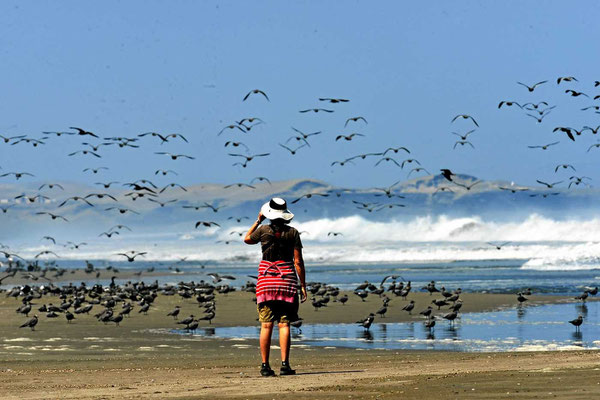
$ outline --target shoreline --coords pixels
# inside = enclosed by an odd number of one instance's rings
[[[600,362],[600,351],[586,351],[548,352],[469,353],[457,351],[385,350],[314,346],[309,343],[292,342],[291,360],[299,375],[265,380],[258,375],[259,356],[257,339],[222,339],[152,331],[148,328],[171,329],[179,327],[174,319],[165,315],[176,305],[181,305],[180,319],[192,313],[203,315],[195,299],[183,299],[178,296],[159,295],[147,316],[137,312],[140,307],[134,303],[135,311],[118,326],[101,324],[91,315],[80,315],[69,325],[64,317],[49,319],[39,311],[40,321],[35,331],[18,328],[27,318],[14,312],[21,303],[19,299],[0,296],[0,388],[7,399],[73,398],[82,399],[135,397],[154,398],[270,398],[280,393],[291,399],[339,399],[348,397],[415,398],[428,394],[449,398],[462,398],[483,393],[529,392],[548,388],[554,393],[576,393],[576,385],[588,385],[590,390],[600,390],[595,380]],[[324,323],[352,323],[381,306],[381,298],[369,295],[365,302],[350,292],[348,304],[332,303],[316,312],[308,301],[301,306],[300,313],[305,325]],[[202,320],[199,327],[258,326],[253,293],[237,292],[216,295],[216,317],[211,324]],[[463,293],[464,312],[478,312],[516,306],[516,295]],[[406,302],[393,296],[386,318],[376,318],[376,323],[423,321],[422,317],[401,311]],[[530,301],[533,305],[571,301],[567,296],[531,296]],[[408,297],[416,301],[415,312],[437,296],[415,292]],[[275,368],[280,360],[276,333],[272,341],[271,362]],[[34,311],[43,304],[61,302],[55,295],[34,300]],[[531,373],[531,377],[516,388],[514,374]],[[558,375],[568,380],[570,387],[558,379]],[[94,306],[93,315],[102,307]]]

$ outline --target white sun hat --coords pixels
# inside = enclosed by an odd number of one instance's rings
[[[295,215],[287,209],[287,204],[285,200],[281,198],[272,198],[269,202],[265,203],[261,208],[261,213],[267,218],[272,220],[277,219],[282,219],[286,221],[291,221]]]

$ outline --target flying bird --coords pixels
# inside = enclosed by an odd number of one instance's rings
[[[97,168],[86,168],[82,171],[85,172],[91,171],[93,174],[97,174],[100,170],[108,170],[108,168],[106,167],[101,167]]]
[[[453,182],[457,185],[464,188],[468,191],[472,190],[471,189],[471,188],[480,183],[482,183],[482,181],[480,180],[474,182],[469,185],[468,184],[464,184],[457,182]]]
[[[588,148],[587,152],[589,152],[592,148],[596,148],[600,147],[600,143],[597,143],[592,145]]]
[[[540,184],[545,185],[548,189],[552,189],[555,185],[562,183],[564,181],[560,181],[552,183],[548,183],[538,180],[535,181],[539,183]]]
[[[567,135],[572,141],[576,141],[575,140],[573,133],[574,132],[579,135],[583,130],[578,132],[572,128],[566,127],[557,127],[553,129],[553,132],[555,132],[559,131],[567,134]]]
[[[251,185],[244,183],[235,183],[233,184],[229,184],[225,186],[224,185],[224,189],[230,188],[231,187],[236,186],[239,188],[243,187],[244,186],[253,189],[255,189],[255,187]]]
[[[311,111],[315,113],[322,112],[332,113],[335,111],[326,109],[318,108],[315,108],[311,109],[307,109],[298,111],[301,113],[306,113]]]
[[[512,101],[501,101],[498,106],[499,110],[503,105],[505,105],[509,107],[514,105],[522,109],[523,108],[519,103]]]
[[[39,188],[38,190],[42,190],[43,188],[47,186],[50,189],[54,189],[52,188],[56,187],[64,191],[64,187],[61,185],[56,183],[52,183],[50,184],[42,184]]]
[[[380,155],[384,156],[390,151],[396,154],[401,150],[403,150],[410,154],[410,151],[405,147],[401,147],[403,146],[395,148],[391,147],[387,148],[383,153],[372,153],[372,155]]]
[[[427,173],[429,176],[430,172],[429,171],[422,167],[416,167],[418,168],[414,168],[408,173],[407,178],[413,173],[411,172],[417,172],[423,171]]]
[[[562,167],[564,169],[570,168],[574,171],[576,171],[576,170],[572,165],[568,164],[560,164],[555,167],[555,174],[558,170],[558,169]]]
[[[328,102],[333,104],[340,103],[345,103],[351,101],[347,99],[335,98],[319,98],[319,101],[323,101]]]
[[[362,116],[358,116],[356,117],[352,117],[347,119],[345,123],[344,127],[347,127],[348,123],[351,122],[357,122],[360,120],[364,122],[366,124],[368,124],[367,120],[363,117]]]
[[[380,211],[387,208],[390,209],[396,207],[406,207],[406,205],[398,203],[389,203],[391,204],[386,204],[382,205],[375,209],[376,212]]]
[[[168,204],[177,202],[179,200],[174,199],[163,202],[156,200],[152,198],[148,198],[148,202],[149,201],[156,203],[160,205],[160,207],[164,207]]]
[[[227,147],[231,145],[232,147],[236,147],[243,146],[248,152],[249,150],[248,146],[241,142],[229,141],[227,141],[224,146],[225,147]]]
[[[330,166],[335,166],[337,164],[341,165],[339,166],[343,166],[347,163],[350,163],[355,164],[349,159],[341,161],[335,161],[330,164]]]
[[[260,94],[264,96],[267,100],[268,101],[270,101],[268,96],[267,95],[264,91],[258,89],[254,89],[247,93],[243,99],[243,101],[246,101],[249,97],[250,95],[255,94]]]
[[[168,175],[169,173],[173,174],[177,176],[178,175],[175,171],[171,170],[156,170],[155,173],[155,175],[162,174],[164,176]]]
[[[140,252],[130,251],[131,254],[125,253],[116,253],[116,255],[120,255],[126,257],[128,262],[134,262],[136,257],[140,256],[144,256],[148,253],[146,252]]]
[[[218,223],[210,221],[197,221],[195,225],[196,230],[199,226],[209,227],[214,226],[220,227],[220,225]]]
[[[582,92],[574,91],[576,90],[567,89],[566,91],[565,89],[565,93],[569,94],[573,97],[575,97],[584,96],[589,98],[590,97],[586,94]]]
[[[290,155],[295,155],[298,150],[303,147],[307,146],[307,143],[303,144],[298,147],[297,147],[294,149],[292,149],[284,145],[279,143],[280,144],[278,145],[287,150],[292,154]]]
[[[544,101],[542,101],[538,103],[526,103],[521,106],[526,109],[531,111],[532,109],[535,110],[536,110],[542,105],[548,106],[548,103]],[[533,108],[528,108],[528,106],[530,106]]]
[[[1,175],[0,176],[0,177],[11,176],[9,175],[14,175],[16,180],[18,180],[22,178],[24,176],[29,176],[34,177],[34,175],[30,173],[24,172],[9,172]]]
[[[161,144],[168,141],[168,139],[164,136],[156,132],[145,132],[147,133],[139,134],[138,137],[144,137],[149,135],[153,137],[157,137],[161,140]]]
[[[17,136],[7,137],[0,135],[0,137],[4,142],[5,143],[9,143],[11,140],[16,139],[21,139],[26,137],[26,135],[21,135]]]
[[[217,136],[219,136],[227,129],[238,129],[244,133],[246,133],[246,129],[242,128],[243,127],[238,124],[233,124],[226,126],[219,132]]]
[[[254,181],[258,181],[261,182],[265,181],[266,182],[270,184],[268,185],[271,185],[271,181],[268,178],[264,177],[254,177],[250,182],[250,184],[254,183]]]
[[[109,194],[105,193],[91,193],[93,194],[86,195],[85,198],[86,199],[93,197],[100,199],[108,198],[114,201],[117,201],[117,199],[113,196]]]
[[[229,156],[240,157],[244,158],[246,163],[252,161],[254,158],[259,157],[264,157],[270,155],[270,153],[265,153],[252,155],[250,156],[239,154],[232,153],[228,153]]]
[[[395,164],[396,166],[401,167],[401,165],[394,159],[390,157],[383,157],[374,165],[376,166],[380,164],[380,163],[385,161],[386,162],[391,162]]]
[[[374,196],[381,196],[385,195],[389,198],[395,197],[394,196],[392,193],[392,189],[402,181],[398,181],[386,188],[379,188],[377,187],[373,189],[384,192],[384,194],[377,194]],[[404,198],[403,196],[399,196],[397,197]]]
[[[82,150],[78,151],[68,154],[68,156],[72,156],[76,155],[80,153],[84,155],[85,155],[89,154],[94,156],[98,158],[101,158],[101,156],[94,152],[87,150]]]
[[[541,123],[546,116],[551,112],[549,110],[549,112],[544,114],[540,116],[537,116],[530,114],[527,113],[526,115],[531,117],[535,119],[538,123]]]
[[[307,193],[292,201],[291,204],[294,204],[300,201],[301,199],[306,198],[308,199],[313,197],[314,196],[328,197],[329,195],[330,194],[322,193]]]
[[[466,141],[468,136],[477,130],[474,129],[469,131],[463,135],[460,134],[456,132],[450,132],[453,134],[459,137],[462,141]]]
[[[453,122],[459,118],[466,119],[470,119],[475,125],[475,126],[479,127],[478,123],[476,121],[472,116],[464,114],[459,114],[453,118],[451,122]]]
[[[83,197],[76,196],[72,196],[74,197],[70,197],[65,200],[58,206],[59,208],[63,206],[68,202],[72,200],[73,201],[82,201],[88,205],[91,206],[95,206]]]
[[[584,176],[580,177],[572,176],[568,179],[570,179],[570,184],[569,182],[568,188],[570,188],[573,184],[577,186],[582,183],[585,185],[586,185],[583,180],[586,179],[591,180],[591,178]]]
[[[48,215],[50,216],[52,220],[61,219],[65,221],[66,222],[70,222],[64,217],[59,215],[53,214],[49,212],[36,212],[36,215]]]
[[[178,187],[185,192],[187,192],[187,189],[183,186],[179,184],[175,183],[171,183],[166,185],[159,191],[159,193],[163,193],[166,189],[171,188]]]
[[[99,138],[97,135],[92,132],[79,128],[75,127],[71,127],[68,129],[72,129],[76,130],[78,135],[83,136],[87,135],[90,136],[97,138]]]
[[[529,92],[533,92],[537,86],[538,86],[547,82],[549,81],[545,80],[544,81],[538,82],[533,85],[534,86],[529,86],[523,83],[519,82],[516,83],[520,85],[521,85],[527,88]]]
[[[502,248],[512,242],[508,241],[507,242],[499,243],[501,244],[490,242],[485,242],[488,244],[492,246],[496,247],[497,250],[501,250]]]
[[[166,152],[155,152],[155,154],[162,155],[166,155],[170,156],[172,160],[176,160],[179,158],[187,158],[193,160],[196,158],[187,155],[181,154],[173,154]]]
[[[557,84],[559,84],[562,82],[560,81],[569,82],[574,81],[578,82],[578,81],[575,77],[571,76],[567,76],[569,77],[559,77],[557,80]]]
[[[364,137],[365,135],[358,133],[353,133],[349,135],[341,135],[343,134],[338,135],[335,139],[336,142],[341,139],[343,139],[347,141],[351,141],[355,136],[360,136]]]
[[[530,190],[528,188],[510,187],[505,187],[499,186],[501,187],[497,187],[501,190],[510,191],[513,193],[515,193],[518,191],[526,191]]]
[[[456,175],[452,172],[452,171],[448,169],[440,169],[441,173],[442,171],[442,176],[448,180],[449,181],[453,181],[452,178],[452,177]]]
[[[108,207],[110,208],[106,208],[105,211],[118,210],[120,214],[132,213],[138,215],[139,215],[139,213],[130,209],[126,208],[116,207]]]
[[[549,147],[561,143],[559,142],[554,142],[544,145],[531,145],[527,147],[533,149],[539,148],[543,150],[547,150],[548,148]]]
[[[454,143],[453,149],[456,149],[457,145],[461,144],[461,147],[467,144],[471,146],[474,150],[474,147],[472,143],[468,141],[464,140],[466,141],[458,141]]]

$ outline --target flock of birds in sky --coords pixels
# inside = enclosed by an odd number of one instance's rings
[[[27,285],[9,291],[9,296],[22,298],[23,306],[16,311],[27,316],[31,310],[31,300],[46,294],[60,295],[64,301],[58,306],[46,305],[41,309],[50,319],[64,312],[68,323],[78,314],[88,314],[96,303],[106,308],[95,316],[100,322],[120,324],[133,308],[131,302],[138,302],[140,313],[148,312],[158,293],[196,299],[205,312],[202,318],[191,316],[178,323],[193,331],[201,320],[211,321],[215,315],[214,292],[228,291],[231,287],[206,284],[146,285],[142,282],[118,286],[113,282],[108,288],[101,285],[59,288],[51,284],[41,288]],[[159,185],[145,178],[130,182],[120,182],[116,176],[108,176],[109,168],[105,166],[91,167],[82,170],[100,190],[60,199],[61,183],[44,182],[35,193],[24,193],[0,205],[0,218],[14,207],[25,207],[34,203],[47,208],[33,212],[38,216],[62,223],[70,222],[60,211],[67,206],[103,207],[103,211],[121,216],[139,215],[132,205],[141,198],[160,207],[177,207],[177,193],[187,192],[186,187],[175,182]],[[177,168],[186,168],[185,163],[196,159],[193,155],[166,151],[173,142],[191,144],[187,137],[177,133],[144,132],[134,136],[103,137],[88,128],[70,127],[70,130],[45,131],[41,137],[35,138],[26,135],[0,136],[0,143],[11,146],[30,145],[33,150],[57,141],[66,141],[56,145],[66,147],[74,141],[81,140],[80,149],[65,153],[65,157],[83,157],[90,160],[101,160],[104,152],[110,149],[125,151],[143,148],[150,141],[164,149],[152,153],[173,164],[163,169],[153,169],[152,174],[157,178],[177,177]],[[266,124],[260,117],[244,117],[224,127],[216,134],[223,137],[223,145],[234,166],[247,169],[258,159],[269,157],[271,152],[252,153],[249,145],[243,141],[254,128]],[[406,146],[396,145],[331,161],[329,166],[338,168],[372,159],[373,168],[389,165],[407,171],[407,177],[417,173],[431,174]],[[36,261],[29,261],[8,245],[0,243],[0,257],[9,267],[0,281],[21,271],[26,278],[37,279],[28,265],[37,265],[38,258],[59,258],[53,250],[45,250],[33,256]],[[405,197],[394,189],[404,181],[399,180],[386,187],[373,188],[376,197],[385,201],[364,202],[352,200],[356,208],[369,212],[406,207],[401,201]],[[467,126],[466,132],[450,131],[457,138],[452,149],[475,149],[479,123],[473,115],[459,114],[450,119],[450,127]],[[311,148],[315,139],[327,135],[320,131],[307,132],[292,126],[290,136],[278,144],[278,149],[299,157]],[[540,124],[557,108],[549,99],[534,102],[528,101],[501,100],[497,109],[516,108]],[[369,139],[360,129],[369,123],[365,116],[353,115],[346,118],[341,130],[351,129],[331,136],[331,142],[346,142]],[[381,285],[363,284],[354,293],[362,299],[373,294],[382,296],[383,307],[359,322],[365,329],[369,328],[377,314],[384,318],[390,300],[384,293],[384,280]],[[449,168],[440,168],[440,173],[448,184],[438,187],[432,195],[442,192],[470,191],[482,181],[463,180]],[[549,128],[549,133],[574,142],[582,135],[597,135],[600,126],[585,125],[581,127],[558,126]],[[461,306],[460,290],[449,292],[442,288],[442,299],[431,302],[437,307],[450,306],[449,311],[441,317],[452,322],[457,317]],[[342,112],[344,104],[351,100],[342,98],[318,98],[319,103],[327,106],[299,110],[300,114],[329,114]],[[569,174],[567,187],[589,186],[590,177],[577,175],[577,168],[571,163],[558,163],[551,172],[555,175],[566,170]],[[558,77],[556,84],[569,96],[597,101],[600,95],[592,96],[576,89],[579,82],[574,76]],[[312,295],[320,295],[321,299],[311,298],[315,310],[325,306],[339,289],[315,282],[310,288]],[[290,202],[294,204],[316,197],[340,196],[351,189],[335,189],[304,193]],[[22,181],[35,179],[34,173],[27,170],[3,170],[0,164],[0,179]],[[545,197],[560,194],[552,190],[566,181],[566,177],[557,179],[537,179],[538,184],[549,191],[529,195]],[[255,190],[257,184],[272,184],[268,177],[257,176],[247,182],[237,182],[225,185],[225,189],[234,187]],[[179,205],[192,211],[220,212],[224,207],[217,202]],[[386,290],[406,300],[412,283],[395,282]],[[122,222],[97,235],[105,240],[118,236],[130,228]],[[245,95],[243,101],[270,101],[268,94],[256,88]],[[145,256],[148,252],[133,250],[114,254],[129,262]],[[203,219],[190,224],[196,229],[220,227],[222,222]],[[560,140],[528,145],[533,150],[547,151],[559,144]],[[531,85],[519,82],[531,97],[540,85],[550,85],[547,80]],[[426,327],[434,327],[433,306],[419,312],[427,318]],[[527,187],[501,186],[497,188],[512,193],[529,191]],[[600,106],[593,104],[582,107],[580,111],[600,114]],[[75,251],[88,243],[69,241],[62,245]],[[129,190],[120,196],[106,191],[119,185]],[[250,216],[227,216],[225,220],[240,223]],[[38,320],[37,316],[22,325],[33,330]],[[57,246],[62,243],[47,235],[42,239]],[[423,288],[431,293],[437,292],[435,282]],[[115,315],[114,308],[118,302],[124,303],[122,311]],[[411,314],[414,301],[402,308]],[[344,232],[328,232],[329,237],[341,236]],[[597,294],[597,289],[590,288],[583,294]],[[335,300],[343,304],[348,300],[347,295]],[[588,147],[587,152],[600,147],[598,143]],[[506,244],[488,243],[500,249]],[[578,327],[582,319],[569,321]],[[177,318],[177,308],[168,315]],[[244,288],[252,291],[252,284],[248,283]],[[600,87],[600,81],[595,81],[593,87]],[[243,232],[230,232],[242,236]],[[520,292],[519,299],[526,298]]]
[[[133,205],[139,198],[154,203],[158,207],[178,207],[177,193],[187,192],[186,187],[176,182],[159,185],[152,179],[144,178],[129,182],[121,182],[107,175],[110,169],[106,166],[89,167],[82,170],[93,178],[90,182],[101,190],[60,199],[60,192],[65,189],[60,183],[44,182],[35,193],[23,193],[0,204],[0,216],[9,213],[11,208],[36,204],[46,209],[36,209],[35,215],[59,222],[69,222],[69,218],[60,212],[66,206],[101,206],[105,212],[126,216],[140,214]],[[81,146],[77,151],[65,152],[65,157],[81,157],[92,160],[101,159],[103,152],[109,149],[136,149],[149,147],[153,140],[162,150],[151,152],[167,161],[176,161],[170,167],[151,170],[155,178],[177,177],[177,168],[186,168],[186,162],[197,159],[193,155],[166,151],[172,142],[180,142],[188,147],[189,139],[178,133],[145,132],[129,137],[122,136],[104,137],[86,128],[72,126],[69,130],[44,131],[40,139],[24,135],[0,136],[4,144],[12,146],[30,145],[34,148],[47,145],[56,140],[68,140],[57,145],[66,147],[76,139],[82,139]],[[272,152],[251,153],[251,146],[241,140],[250,140],[249,132],[267,123],[258,117],[244,117],[222,128],[216,135],[224,137],[224,146],[235,167],[247,168],[257,159],[269,157]],[[387,165],[407,171],[407,179],[414,174],[431,174],[406,146],[382,146],[378,151],[366,152],[330,162],[331,167],[340,167],[372,159],[374,168]],[[566,171],[570,175],[554,179],[542,178],[535,180],[545,191],[537,190],[529,196],[545,198],[561,194],[556,189],[568,180],[566,186],[570,188],[590,186],[591,177],[578,174],[575,164],[560,162],[553,169],[553,176]],[[404,180],[398,180],[387,187],[375,187],[375,201],[352,201],[356,208],[369,212],[407,207],[401,200],[405,198],[397,188]],[[520,110],[540,123],[557,107],[547,100],[529,101],[501,100],[497,109],[514,108]],[[291,126],[292,134],[278,145],[280,149],[294,156],[310,150],[313,139],[326,135],[321,131],[307,132]],[[450,119],[450,126],[467,124],[466,133],[451,131],[458,139],[452,148],[476,148],[474,139],[480,126],[474,115],[460,114]],[[460,179],[450,168],[442,168],[440,172],[448,184],[438,186],[432,195],[442,193],[469,192],[483,181]],[[332,135],[330,141],[344,141],[369,140],[359,129],[369,124],[365,115],[345,116],[343,128],[351,130]],[[300,114],[333,113],[343,112],[343,106],[351,100],[343,98],[323,97],[318,99],[318,103],[327,104],[327,108],[318,107],[298,110]],[[581,135],[598,133],[600,126],[585,126],[576,128],[565,126],[552,127],[552,132],[574,142]],[[600,95],[593,96],[572,88],[580,82],[573,76],[558,77],[555,84],[563,89],[566,95],[599,101]],[[317,197],[339,196],[353,190],[340,188],[308,192],[292,200],[291,204]],[[35,179],[34,173],[25,170],[5,171],[0,164],[0,180],[26,181]],[[257,184],[272,184],[267,176],[256,176],[248,182],[236,182],[224,185],[224,189],[237,188],[257,189]],[[214,203],[185,204],[180,207],[198,211],[209,210],[215,213],[224,208],[216,198]],[[271,102],[268,94],[259,88],[246,93],[242,101]],[[221,221],[199,220],[193,224],[195,229],[221,227]],[[530,97],[542,85],[550,85],[549,81],[544,80],[533,84],[517,83],[526,88]],[[545,151],[559,144],[561,140],[529,145],[530,149]],[[497,188],[513,193],[530,191],[529,187],[506,185]],[[98,234],[108,239],[121,234],[123,230],[112,228]],[[587,105],[580,110],[600,114],[600,105]],[[0,248],[6,258],[19,255],[0,243]],[[108,191],[120,185],[129,189],[126,193],[118,194]],[[118,254],[130,261],[143,254],[135,251],[130,254]],[[227,220],[240,222],[251,217],[228,216]],[[588,152],[600,146],[597,142],[587,148]],[[51,251],[37,256],[54,256]],[[600,87],[600,81],[595,81],[593,87]],[[388,202],[380,202],[381,197]]]

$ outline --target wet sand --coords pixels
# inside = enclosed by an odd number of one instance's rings
[[[600,352],[478,353],[359,350],[344,348],[321,348],[298,344],[293,345],[291,361],[301,375],[291,377],[261,378],[258,374],[259,357],[257,340],[210,339],[194,336],[167,334],[164,330],[177,327],[172,318],[165,315],[177,304],[182,305],[181,315],[200,314],[195,300],[160,295],[148,315],[139,314],[136,310],[118,326],[101,324],[91,315],[77,316],[71,325],[63,317],[48,320],[42,312],[36,331],[17,327],[28,318],[14,313],[21,301],[0,296],[0,390],[3,398],[246,398],[274,398],[282,394],[287,398],[333,399],[344,398],[413,398],[427,396],[442,398],[532,398],[534,393],[541,398],[592,398],[600,393]],[[305,324],[318,323],[353,322],[381,306],[379,298],[369,296],[365,303],[353,294],[346,305],[332,303],[326,308],[314,311],[310,303],[303,303],[300,314]],[[237,292],[217,296],[217,315],[212,326],[257,325],[252,293]],[[480,311],[515,305],[516,295],[463,294],[465,311]],[[406,302],[394,297],[386,318],[377,321],[398,322],[413,318],[400,309]],[[423,292],[409,296],[417,302],[416,310],[423,309],[434,297]],[[531,302],[555,302],[569,299],[552,296],[531,296]],[[45,302],[61,303],[58,297],[46,297],[36,301],[35,309]],[[273,366],[278,365],[280,357],[274,340],[271,360]],[[208,322],[202,321],[200,327],[209,326]],[[96,305],[91,314],[102,309]]]

